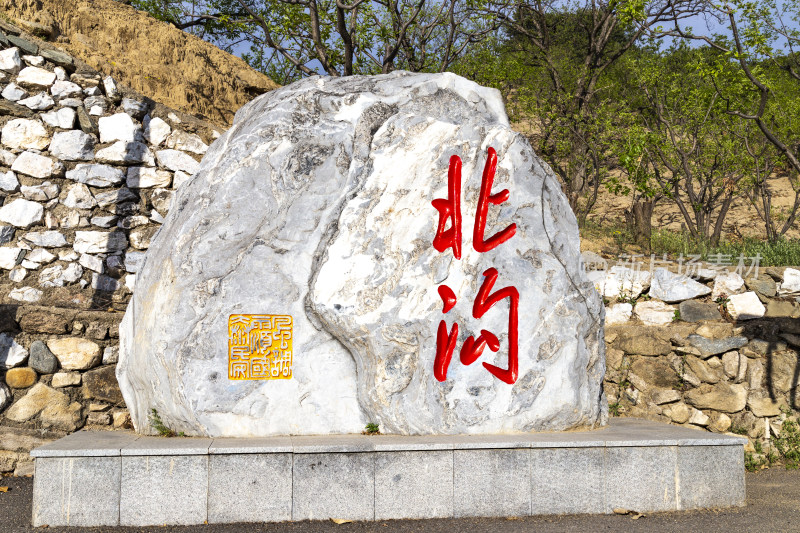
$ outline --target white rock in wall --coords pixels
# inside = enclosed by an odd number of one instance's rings
[[[130,167],[127,172],[127,181],[126,183],[129,188],[141,188],[164,187],[168,187],[172,180],[172,173],[167,171],[149,167]]]
[[[0,70],[14,74],[18,73],[22,67],[22,61],[18,48],[14,47],[0,51]]]
[[[48,181],[46,181],[39,185],[29,186],[22,186],[20,189],[24,198],[29,200],[36,201],[45,202],[57,197],[60,191],[59,186]]]
[[[650,297],[667,302],[673,303],[695,298],[709,294],[711,291],[708,287],[684,275],[671,272],[665,268],[656,268],[653,273],[650,289],[648,293]]]
[[[139,200],[135,193],[126,188],[120,188],[122,189],[113,190],[106,192],[98,192],[95,196],[99,206],[103,208],[107,208],[110,206],[121,204],[125,202]]]
[[[106,76],[103,80],[103,85],[106,95],[110,98],[116,98],[119,94],[118,88],[116,82],[112,76]]]
[[[62,275],[64,280],[68,283],[72,283],[80,279],[83,273],[83,268],[79,264],[75,263],[70,263],[64,270]]]
[[[69,187],[66,197],[60,202],[67,207],[75,209],[90,209],[96,206],[97,203],[87,186],[81,183],[77,183]]]
[[[581,270],[577,222],[554,174],[541,162],[523,136],[511,131],[500,94],[451,74],[395,74],[373,77],[311,78],[260,96],[239,110],[234,127],[210,149],[191,186],[182,188],[135,281],[137,287],[120,328],[119,383],[137,430],[147,431],[150,408],[155,406],[167,426],[194,435],[236,435],[360,433],[368,420],[393,433],[488,433],[561,429],[605,424],[603,310],[600,298]],[[506,300],[479,320],[472,317],[472,303],[489,267],[499,270],[495,291],[513,285],[519,292],[519,377],[512,386],[494,377],[480,363],[463,366],[455,355],[443,383],[434,378],[437,326],[442,319],[465,335],[485,329],[500,334],[500,353],[485,352],[480,360],[506,369],[509,313]],[[293,378],[265,381],[228,381],[228,316],[233,313],[267,313],[293,316]],[[516,236],[484,255],[472,248],[472,224],[488,147],[500,154],[494,190],[510,189],[510,199],[501,206],[490,207],[488,236],[515,222]],[[448,163],[452,154],[462,157],[464,234],[461,260],[432,248],[439,215],[430,202],[447,196]],[[437,288],[443,282],[454,290],[458,304],[445,316]],[[167,166],[164,149],[157,153],[162,166]]]
[[[98,257],[87,254],[82,254],[79,259],[79,264],[85,268],[94,271],[98,273],[103,273],[104,269],[104,263],[102,259]]]
[[[42,219],[44,209],[41,204],[22,199],[16,199],[0,208],[0,221],[19,227],[26,228]]]
[[[57,257],[43,248],[38,248],[29,252],[25,255],[26,260],[32,261],[38,263],[42,263],[46,264],[51,262]]]
[[[13,396],[9,388],[4,383],[0,383],[0,414],[13,402]]]
[[[55,248],[62,247],[67,245],[67,241],[64,235],[57,231],[42,231],[38,232],[28,232],[23,237],[25,240],[36,246],[47,248]]]
[[[73,108],[65,107],[52,112],[42,114],[41,117],[44,122],[52,127],[66,129],[72,129],[75,123],[76,113]]]
[[[96,159],[101,162],[131,164],[145,164],[151,166],[155,165],[152,153],[146,145],[140,142],[130,142],[119,141],[106,148],[97,151],[96,155]]]
[[[164,121],[160,118],[157,117],[153,118],[145,117],[143,124],[144,126],[144,137],[148,143],[155,146],[159,146],[169,135],[171,131],[171,127]]]
[[[634,315],[646,325],[664,325],[672,322],[674,318],[676,307],[668,305],[661,301],[655,300],[637,302],[634,309]]]
[[[33,152],[25,151],[15,161],[11,168],[13,171],[37,178],[43,179],[52,177],[60,174],[63,170],[63,164],[57,160]]]
[[[19,283],[24,280],[27,275],[27,270],[21,266],[17,266],[10,270],[9,274],[9,278],[12,282]]]
[[[174,196],[174,192],[171,190],[160,188],[155,188],[150,197],[153,207],[158,211],[165,214],[169,211],[172,200]]]
[[[10,167],[13,164],[17,157],[17,155],[10,151],[0,148],[0,164]]]
[[[800,270],[792,268],[785,268],[783,275],[783,281],[781,282],[780,291],[781,294],[788,294],[800,292]]]
[[[81,96],[82,91],[80,86],[72,82],[63,80],[59,80],[53,84],[50,90],[52,95],[57,98],[64,98],[76,96]]]
[[[7,192],[14,192],[19,189],[20,185],[18,180],[16,176],[12,170],[7,172],[0,172],[0,189]]]
[[[173,190],[177,190],[193,176],[182,171],[175,171],[173,178]]]
[[[99,121],[100,142],[105,143],[117,141],[133,142],[134,141],[141,141],[141,129],[127,113],[118,113],[111,116],[101,117]]]
[[[55,104],[54,100],[46,93],[40,93],[35,95],[18,101],[17,103],[35,111],[43,111],[52,108]]]
[[[752,291],[741,294],[735,294],[730,296],[726,306],[728,312],[734,320],[746,320],[764,317],[766,309],[759,299],[755,292]]]
[[[25,98],[29,94],[26,90],[12,82],[7,85],[0,94],[4,98],[11,101],[16,102]]]
[[[91,225],[103,228],[109,228],[116,225],[118,217],[114,215],[110,215],[106,216],[100,216],[92,217],[90,221]]]
[[[25,62],[32,66],[36,66],[39,67],[43,65],[45,61],[42,56],[32,55],[23,55],[22,58]]]
[[[147,112],[149,106],[148,106],[147,102],[131,98],[122,98],[121,105],[122,109],[128,114],[137,119],[142,119]]]
[[[48,145],[50,141],[50,137],[42,123],[37,120],[19,118],[11,120],[3,126],[0,138],[5,146],[15,149],[31,149],[44,150]]]
[[[70,262],[73,261],[77,261],[79,257],[79,254],[73,250],[59,250],[58,253],[59,260]]]
[[[141,267],[144,261],[145,256],[145,252],[138,252],[130,251],[125,254],[124,264],[127,272],[132,273],[137,273]]]
[[[206,153],[208,147],[197,134],[190,134],[181,130],[175,130],[166,138],[166,146],[171,149],[175,149],[202,155]]]
[[[645,270],[637,270],[618,265],[613,267],[607,272],[603,283],[602,290],[603,295],[608,298],[617,298],[622,297],[635,298],[650,286],[650,272]]]
[[[125,217],[118,222],[117,227],[124,229],[131,229],[149,224],[150,222],[150,218],[140,215],[135,215],[133,216]]]
[[[59,101],[59,105],[68,107],[73,108],[77,108],[83,106],[83,100],[76,98],[66,98]]]
[[[21,248],[11,247],[0,247],[0,268],[7,270],[11,270],[16,266],[20,256],[23,251]]]
[[[56,79],[59,81],[64,81],[68,79],[68,76],[66,71],[63,67],[59,66],[56,66],[53,71],[56,75]]]
[[[56,77],[55,73],[36,67],[26,67],[20,71],[17,77],[17,83],[24,86],[39,88],[49,88],[55,81]]]
[[[65,281],[63,278],[63,268],[59,265],[46,268],[39,274],[39,286],[43,288],[64,287]]]
[[[631,319],[633,307],[630,303],[617,303],[606,308],[605,321],[605,325],[609,326],[627,323]]]
[[[192,174],[196,173],[199,167],[199,163],[189,155],[180,151],[172,149],[156,151],[156,156],[160,165],[172,171],[183,171]]]
[[[744,292],[745,288],[744,280],[742,278],[737,272],[726,272],[718,274],[715,278],[711,294],[712,300],[715,300],[721,296],[724,295],[728,297],[732,295]]]
[[[96,231],[77,231],[75,235],[75,241],[73,247],[75,251],[82,254],[99,253],[111,253],[125,250],[128,244],[127,239],[124,233],[117,231],[108,232]]]
[[[32,287],[23,287],[12,290],[9,294],[9,297],[14,300],[29,303],[34,303],[39,302],[43,294],[41,291]]]
[[[109,187],[121,183],[125,178],[125,174],[119,169],[108,165],[94,164],[78,164],[74,169],[66,172],[66,178],[81,183],[95,187]]]
[[[28,358],[28,351],[23,348],[12,336],[7,333],[0,333],[0,368],[12,368],[20,365]]]
[[[58,132],[54,133],[49,150],[52,155],[60,159],[69,161],[88,160],[92,160],[94,157],[95,138],[91,135],[87,134],[80,130],[70,130],[72,131]]]

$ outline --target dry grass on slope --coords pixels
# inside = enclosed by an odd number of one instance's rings
[[[167,106],[223,126],[230,126],[235,112],[254,97],[277,87],[269,78],[254,70],[241,60],[194,36],[177,29],[129,6],[112,0],[0,0],[0,10],[9,18],[30,31],[31,27],[19,21],[39,23],[38,36],[52,41],[96,70],[112,76],[126,86]]]

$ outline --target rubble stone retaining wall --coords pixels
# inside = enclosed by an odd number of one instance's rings
[[[189,181],[209,143],[219,134],[212,126],[140,96],[70,56],[0,20],[0,240],[0,472],[31,473],[30,449],[85,427],[126,428],[130,422],[115,376],[118,348],[118,328],[148,246],[168,212],[173,191]]]

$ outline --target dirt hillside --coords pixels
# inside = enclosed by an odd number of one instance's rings
[[[270,79],[252,69],[241,60],[192,35],[183,32],[127,5],[111,0],[0,0],[0,11],[9,18],[37,36],[53,42],[97,70],[109,74],[123,84],[165,105],[223,126],[229,126],[237,109],[255,96],[277,87]]]

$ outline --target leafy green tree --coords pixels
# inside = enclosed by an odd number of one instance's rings
[[[764,148],[753,148],[759,144],[755,139],[746,146],[748,154],[758,160],[757,154],[763,154],[751,200],[764,221],[768,239],[774,240],[785,234],[794,224],[800,207],[800,105],[800,13],[796,1],[766,0],[732,0],[724,4],[703,0],[701,4],[705,13],[724,29],[725,34],[715,34],[712,30],[696,31],[675,16],[669,25],[656,29],[658,35],[700,42],[719,53],[719,60],[705,69],[714,81],[717,95],[724,104],[726,113],[756,126],[765,139],[778,153],[794,191],[794,201],[783,224],[773,220],[771,205],[772,192],[768,181],[770,168],[763,160],[769,154]]]
[[[280,83],[286,83],[302,77],[321,73],[333,76],[386,73],[396,69],[437,72],[445,70],[468,50],[471,45],[491,34],[495,27],[491,16],[480,9],[486,6],[483,0],[134,0],[132,5],[180,28],[194,33],[230,51],[250,48],[242,57],[255,68],[264,72]]]
[[[679,209],[692,236],[697,241],[718,245],[726,217],[733,203],[749,185],[756,161],[743,150],[740,139],[731,132],[738,131],[745,135],[753,134],[741,129],[741,119],[727,112],[728,104],[718,95],[716,80],[707,74],[707,66],[715,61],[719,54],[707,48],[693,49],[678,41],[673,47],[638,64],[639,84],[648,105],[640,110],[646,129],[656,136],[651,146],[663,171],[656,170],[654,176],[662,190],[669,191],[671,199]]]
[[[598,1],[594,0],[509,0],[492,3],[490,13],[501,21],[505,34],[504,47],[524,69],[508,64],[510,71],[520,75],[513,93],[509,93],[509,104],[523,112],[531,121],[531,140],[537,152],[561,179],[562,186],[579,221],[583,225],[596,202],[600,190],[615,163],[613,147],[621,134],[620,119],[627,111],[625,96],[620,94],[616,77],[620,59],[636,47],[649,28],[668,20],[668,15],[687,16],[692,13],[692,3],[679,0],[674,11],[669,1],[625,0]]]

